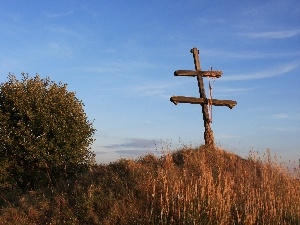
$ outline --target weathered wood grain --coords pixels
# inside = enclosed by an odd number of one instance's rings
[[[178,103],[182,103],[199,104],[209,104],[209,101],[211,101],[211,104],[215,106],[226,106],[230,108],[231,109],[238,104],[236,103],[238,102],[231,100],[220,100],[216,99],[198,98],[194,97],[178,96],[172,96],[170,99],[171,103],[172,101],[176,106]]]
[[[221,71],[203,71],[187,70],[176,70],[174,73],[175,76],[189,76],[196,77],[194,76],[208,77],[217,78],[222,77],[220,76],[224,73]]]

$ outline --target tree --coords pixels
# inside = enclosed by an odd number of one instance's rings
[[[0,181],[20,188],[24,191],[55,183],[57,179],[63,176],[72,176],[83,168],[86,168],[94,163],[94,155],[89,147],[92,143],[95,130],[86,115],[83,109],[84,103],[77,99],[74,92],[67,91],[67,85],[50,81],[50,78],[41,79],[39,75],[31,78],[26,74],[22,73],[22,79],[18,80],[13,74],[8,74],[8,81],[0,84]]]

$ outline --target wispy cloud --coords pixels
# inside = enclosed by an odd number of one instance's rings
[[[114,151],[117,153],[121,155],[121,156],[124,155],[142,155],[147,153],[149,151],[147,150],[117,150],[119,151]]]
[[[120,60],[113,60],[107,61],[105,60],[101,62],[97,62],[97,65],[90,65],[77,67],[73,67],[74,69],[83,71],[87,72],[98,73],[113,73],[124,74],[130,72],[135,72],[135,75],[137,70],[143,71],[151,68],[155,68],[157,65],[151,63],[146,61],[136,60],[130,60],[124,59],[124,61]],[[114,49],[110,49],[108,53],[107,51],[109,50],[103,49],[104,50],[99,49],[99,52],[106,53],[111,54],[109,53],[114,53]],[[128,75],[125,76],[129,77]]]
[[[256,87],[250,88],[224,88],[220,87],[222,88],[218,88],[217,92],[224,93],[238,93],[251,91],[255,89],[256,89]]]
[[[153,84],[139,85],[134,88],[133,87],[133,91],[138,93],[140,95],[148,96],[152,96],[165,95],[165,91],[169,89],[170,85],[170,84],[159,82],[155,84]]]
[[[219,139],[235,139],[241,137],[237,135],[223,134],[219,134],[221,135],[216,135],[216,138]]]
[[[275,131],[276,132],[295,132],[297,130],[296,127],[291,127],[289,126],[283,127],[267,126],[263,126],[259,128],[273,132]]]
[[[77,38],[81,38],[81,35],[79,33],[69,29],[62,27],[50,27],[45,29],[48,31],[53,32],[59,34],[70,36],[77,37]]]
[[[182,90],[187,88],[191,83],[194,84],[194,82],[190,79],[182,80],[178,79],[173,79],[172,81],[170,80],[158,81],[160,80],[151,80],[145,83],[143,80],[141,83],[134,84],[134,85],[130,87],[130,91],[136,95],[140,96],[144,96],[151,97],[151,96],[156,97],[167,99],[168,99],[173,95],[177,93],[180,88]]]
[[[72,48],[64,44],[63,44],[56,42],[51,42],[46,46],[47,48],[47,52],[52,55],[62,58],[72,58],[73,56],[73,52]]]
[[[257,4],[249,5],[249,7],[243,7],[239,13],[240,15],[240,22],[243,27],[254,28],[260,28],[258,29],[265,28],[263,32],[258,32],[257,34],[258,38],[285,38],[290,36],[288,35],[294,35],[292,30],[291,34],[290,31],[286,29],[287,25],[280,32],[278,28],[282,23],[281,22],[287,19],[292,19],[288,25],[292,25],[299,17],[299,5],[298,1],[290,1],[274,0],[272,1],[264,1]],[[268,29],[271,24],[273,28],[275,25],[277,29],[276,31]],[[280,17],[280,22],[276,21],[277,17]],[[290,34],[282,34],[287,31]]]
[[[289,38],[297,36],[300,34],[300,29],[297,29],[293,30],[288,30],[272,31],[254,32],[247,32],[242,35],[250,38],[256,38],[273,39],[278,39]]]
[[[213,57],[219,57],[221,54],[222,58],[230,58],[247,59],[251,59],[268,58],[291,57],[295,57],[300,56],[300,52],[299,51],[295,51],[283,52],[284,51],[276,52],[270,52],[252,51],[232,52],[228,51],[214,50],[207,50],[203,51],[205,55]]]
[[[205,24],[203,25],[209,24],[211,27],[211,24],[223,24],[227,21],[225,19],[221,18],[215,18],[213,19],[205,17],[202,17],[198,18],[197,22],[200,24]]]
[[[104,62],[102,65],[94,66],[84,66],[76,67],[78,66],[73,67],[74,70],[78,70],[89,73],[97,74],[112,73],[116,73],[116,74],[122,71],[122,68],[116,63],[113,62],[109,63],[106,64]]]
[[[1,75],[0,80],[1,82],[4,77],[6,79],[9,72],[12,73],[19,73],[17,72],[27,67],[28,64],[30,64],[30,60],[29,57],[18,58],[16,57],[6,57],[5,59],[1,59],[0,62],[0,73]],[[11,69],[14,69],[12,72]],[[20,74],[15,74],[18,75]]]
[[[49,18],[54,18],[63,17],[67,16],[72,15],[80,9],[73,9],[75,10],[71,10],[63,12],[57,13],[59,12],[45,12],[44,15]]]
[[[299,61],[294,61],[283,65],[279,66],[275,68],[251,74],[247,74],[235,75],[229,76],[222,78],[222,80],[233,81],[250,80],[267,78],[271,77],[278,76],[285,74],[294,70],[298,68],[299,66]]]
[[[283,119],[288,119],[295,122],[299,120],[300,120],[300,114],[298,113],[291,112],[287,113],[286,112],[282,112],[280,113],[270,114],[258,117],[264,119],[274,119],[278,120]],[[270,110],[272,108],[262,108],[260,111]],[[257,111],[260,109],[254,109]]]
[[[279,114],[275,114],[271,115],[271,118],[276,119],[286,119],[290,117],[285,113],[277,113]]]
[[[219,98],[223,99],[228,97],[239,96],[243,94],[247,94],[252,91],[256,89],[256,87],[250,88],[227,88],[219,87],[215,89],[213,89],[213,98]]]
[[[154,140],[146,139],[132,138],[128,138],[130,139],[126,139],[125,143],[117,144],[112,144],[107,146],[103,146],[103,147],[108,148],[118,149],[123,148],[147,148],[155,146],[156,141]]]
[[[279,131],[284,132],[282,131],[287,131],[287,129],[285,128],[274,128],[275,131]]]

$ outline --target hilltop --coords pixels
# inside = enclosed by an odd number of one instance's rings
[[[0,201],[1,205],[0,218],[0,224],[300,224],[300,170],[296,165],[292,175],[284,166],[268,153],[265,158],[261,159],[253,153],[247,159],[220,149],[211,149],[204,146],[192,149],[187,147],[160,157],[149,154],[136,160],[123,159],[107,165],[97,165],[87,173],[79,175],[75,178],[63,178],[56,187],[50,187],[24,194],[15,189],[1,190]]]

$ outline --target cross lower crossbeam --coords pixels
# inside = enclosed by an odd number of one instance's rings
[[[172,96],[170,99],[170,101],[174,103],[176,106],[178,103],[182,103],[199,104],[210,104],[216,106],[226,106],[230,108],[231,110],[237,103],[238,102],[231,100],[224,100],[201,98],[192,97],[180,96]]]

